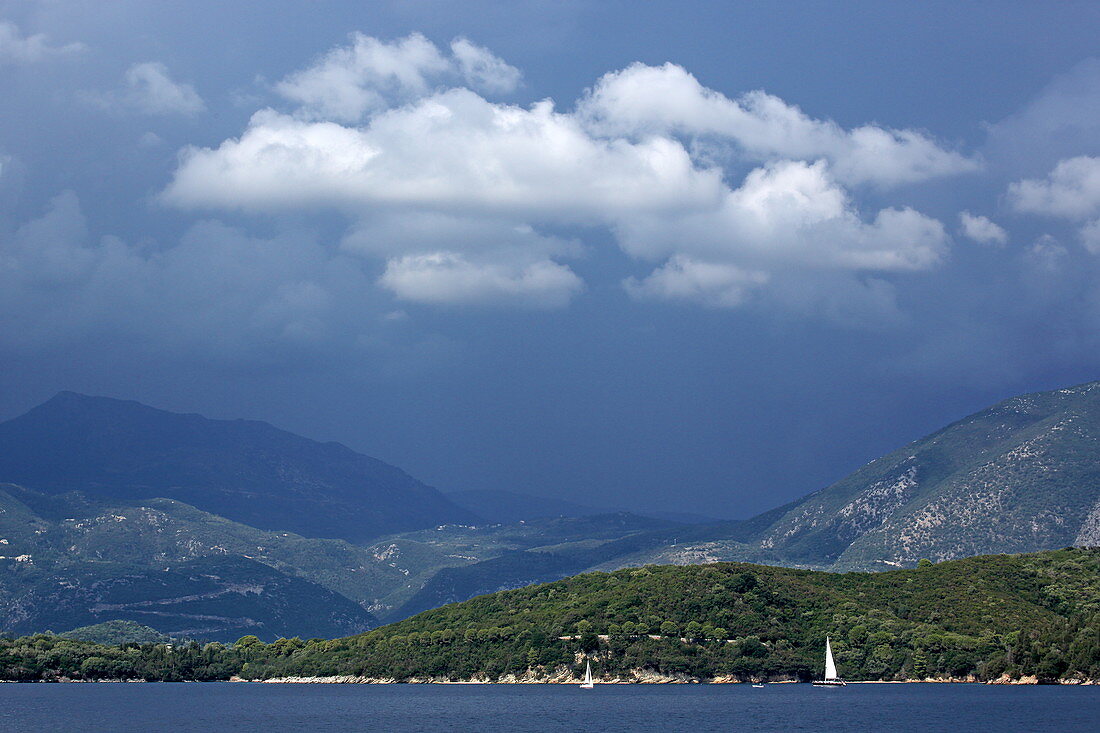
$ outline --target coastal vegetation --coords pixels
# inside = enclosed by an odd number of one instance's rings
[[[0,641],[0,677],[13,680],[91,679],[197,680],[343,676],[375,680],[572,679],[591,661],[599,677],[627,679],[645,673],[669,679],[811,679],[818,674],[825,636],[831,637],[841,676],[851,679],[878,680],[941,678],[989,681],[1033,677],[1043,681],[1100,679],[1100,550],[1068,549],[1026,555],[977,557],[882,573],[834,573],[734,563],[693,566],[652,566],[576,576],[552,583],[500,592],[453,604],[360,635],[332,640],[291,638],[266,644],[250,634],[231,645],[134,643],[109,646],[44,634]]]

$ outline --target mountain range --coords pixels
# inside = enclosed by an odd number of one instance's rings
[[[1100,381],[1074,387],[1014,397],[964,418],[872,462],[839,481],[769,515],[769,521],[746,536],[726,537],[720,528],[701,541],[673,543],[647,555],[646,560],[676,561],[694,558],[730,559],[731,554],[779,564],[846,570],[873,570],[912,566],[922,557],[937,561],[981,554],[1028,552],[1074,545],[1093,546],[1100,544]]]
[[[801,499],[748,520],[666,528],[624,537],[593,548],[572,547],[550,554],[530,551],[441,571],[420,589],[413,611],[507,588],[554,580],[585,571],[655,564],[694,564],[721,561],[742,561],[818,569],[871,571],[914,566],[922,557],[937,561],[989,553],[1019,553],[1064,547],[1100,545],[1100,381],[1068,388],[1010,398],[881,457],[839,481]]]
[[[334,442],[319,443],[257,421],[208,419],[194,414],[176,414],[128,401],[63,392],[23,415],[0,424],[0,480],[50,494],[79,490],[88,497],[121,499],[172,498],[217,515],[262,529],[291,531],[305,536],[339,538],[359,543],[384,534],[444,524],[477,522],[477,517],[399,469]]]
[[[877,459],[828,487],[748,520],[699,522],[700,517],[645,517],[509,492],[480,490],[444,495],[398,469],[334,443],[318,443],[259,422],[215,420],[166,412],[135,403],[66,392],[0,426],[0,483],[0,536],[0,627],[12,632],[111,621],[108,611],[171,634],[203,628],[210,638],[225,638],[243,627],[233,619],[251,619],[256,635],[319,635],[363,628],[471,597],[584,572],[650,564],[695,564],[726,560],[831,570],[883,570],[974,555],[1100,544],[1100,382],[1008,399]],[[145,590],[155,572],[170,574],[172,592],[157,599],[157,613],[146,613],[99,591],[118,587],[123,575]],[[223,619],[208,629],[167,601],[219,592],[219,613],[196,613]],[[256,579],[212,587],[190,564],[214,562],[227,577]],[[298,612],[285,599],[313,595],[339,610],[331,619],[308,603]],[[249,596],[229,587],[264,589]],[[236,617],[225,606],[239,602]]]

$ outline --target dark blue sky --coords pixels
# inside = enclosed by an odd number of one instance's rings
[[[0,2],[0,418],[12,417],[63,388],[135,399],[168,409],[262,419],[311,437],[337,440],[398,465],[442,489],[504,488],[601,503],[746,516],[812,491],[892,448],[1007,395],[1091,380],[1100,375],[1100,62],[1094,59],[1100,12],[1094,3],[307,2],[91,2]]]

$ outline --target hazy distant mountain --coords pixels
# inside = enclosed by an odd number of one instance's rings
[[[690,563],[729,559],[840,569],[884,569],[915,564],[922,556],[936,561],[981,554],[1027,552],[1065,547],[1100,545],[1100,381],[1069,388],[1011,398],[961,420],[870,463],[849,476],[782,509],[770,511],[767,522],[753,520],[755,531],[730,538],[726,525],[709,528],[688,539],[665,543],[654,537],[653,545],[616,559],[618,565],[651,562]]]
[[[161,412],[140,405],[64,393],[28,414],[0,426],[0,478],[16,475],[55,494],[4,487],[0,494],[0,566],[10,571],[0,579],[0,593],[26,594],[30,565],[64,583],[64,569],[90,581],[98,561],[109,576],[113,564],[169,564],[214,555],[251,557],[295,578],[317,583],[390,620],[476,595],[579,573],[648,563],[691,564],[728,560],[817,568],[873,570],[986,553],[1035,551],[1074,545],[1100,545],[1100,383],[1009,399],[868,464],[832,486],[748,520],[689,525],[623,514],[586,515],[591,507],[502,492],[465,492],[455,497],[476,511],[464,510],[395,469],[334,444],[321,445],[259,423],[219,421]],[[360,539],[380,530],[354,532],[362,524],[377,527],[420,519],[419,529],[386,534],[361,547],[338,540],[308,539],[283,531],[262,531],[215,515],[223,512],[249,524],[318,535],[339,527],[341,535]],[[437,515],[486,513],[504,523],[454,524],[428,519],[412,498],[424,496]],[[61,629],[106,618],[66,619]],[[78,487],[90,497],[55,493]],[[136,498],[167,494],[177,501]],[[205,512],[179,501],[203,503]]]
[[[375,548],[354,545],[343,540],[307,538],[292,533],[261,530],[220,517],[171,499],[122,500],[86,498],[78,492],[50,496],[9,484],[0,484],[0,560],[23,557],[37,568],[53,570],[71,563],[104,561],[134,565],[162,566],[209,556],[237,555],[254,559],[291,576],[303,578],[349,598],[369,609],[381,603],[384,596],[407,584],[409,571]],[[432,563],[434,557],[424,557],[422,564]]]
[[[870,463],[839,482],[804,499],[759,536],[755,544],[790,561],[834,565],[839,568],[878,568],[912,564],[922,557],[940,560],[980,554],[1027,552],[1075,545],[1100,545],[1100,381],[1074,387],[1012,398],[961,420]]]
[[[80,565],[84,574],[98,562],[155,569],[200,558],[236,556],[256,560],[285,574],[315,583],[381,616],[394,613],[441,570],[475,563],[510,553],[535,548],[559,552],[596,547],[630,535],[673,525],[669,522],[623,514],[582,517],[536,519],[509,525],[446,525],[384,537],[363,547],[338,539],[306,538],[292,533],[261,530],[205,512],[173,499],[132,500],[89,498],[77,492],[48,495],[10,484],[0,484],[0,564],[24,569],[22,573],[0,574],[0,596],[22,593],[38,576],[63,574],[69,566]]]
[[[5,633],[23,634],[50,629],[68,629],[114,620],[134,621],[170,635],[205,640],[232,641],[250,633],[269,641],[283,636],[332,637],[367,630],[375,625],[374,617],[352,601],[302,579],[289,577],[266,565],[238,556],[211,557],[153,568],[113,563],[76,563],[45,573],[26,563],[0,563],[0,627]]]
[[[554,517],[582,517],[627,512],[626,507],[592,506],[561,499],[500,490],[482,489],[448,492],[444,495],[453,502],[488,521],[507,524],[539,518]],[[683,512],[628,510],[635,515],[688,524],[718,522],[716,518]]]
[[[470,523],[478,518],[401,470],[336,443],[320,443],[277,429],[263,421],[213,420],[194,414],[178,414],[155,409],[135,402],[63,392],[28,413],[0,424],[0,479],[52,494],[78,490],[89,496],[128,499],[167,497],[258,528],[290,531],[310,537],[339,537],[358,543],[380,535],[449,523]]]
[[[1029,552],[1071,546],[1100,546],[1100,382],[1008,399],[874,461],[831,486],[749,520],[667,528],[635,533],[595,547],[577,545],[552,552],[517,552],[438,572],[396,616],[498,590],[557,579],[587,570],[604,570],[649,564],[697,564],[728,560],[839,570],[882,570],[915,565],[921,557],[938,561],[981,554]]]
[[[383,617],[386,621],[406,617],[427,609],[482,594],[562,577],[577,572],[603,559],[621,554],[625,544],[637,537],[650,538],[654,532],[670,531],[679,526],[667,521],[621,513],[586,517],[531,520],[521,525],[505,525],[482,534],[483,530],[467,530],[469,545],[496,543],[495,551],[481,554],[478,561],[438,568],[399,606]],[[411,533],[405,537],[422,536],[428,532]]]

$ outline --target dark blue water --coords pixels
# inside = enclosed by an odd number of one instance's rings
[[[571,686],[537,685],[448,686],[440,685],[284,685],[225,683],[163,684],[0,684],[0,729],[7,731],[265,731],[537,731],[785,731],[981,731],[1100,731],[1100,687],[995,687],[979,685],[852,685],[842,689],[825,689],[804,685],[772,685],[762,689],[741,685],[600,686],[589,692]]]

